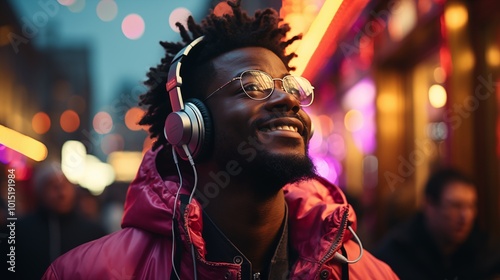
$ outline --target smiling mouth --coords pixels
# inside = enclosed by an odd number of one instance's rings
[[[301,135],[305,132],[304,125],[299,119],[287,117],[279,118],[273,119],[261,125],[258,130],[265,133],[268,132],[288,132],[297,133]]]
[[[287,131],[298,132],[298,127],[291,125],[282,125],[284,126],[269,127],[271,128],[265,127],[260,129],[260,131],[264,132],[281,131]]]

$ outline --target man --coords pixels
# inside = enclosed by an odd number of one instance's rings
[[[474,228],[477,209],[477,192],[473,182],[455,169],[443,169],[431,175],[425,187],[425,199],[422,212],[417,214],[412,220],[396,229],[382,242],[380,248],[375,251],[375,255],[385,261],[391,266],[401,279],[492,279],[495,275],[500,278],[500,253],[499,249],[487,245],[487,238]]]
[[[294,54],[285,55],[285,47],[299,38],[284,39],[290,27],[281,25],[276,11],[269,9],[257,12],[253,18],[241,11],[238,3],[228,1],[229,13],[223,16],[210,15],[199,26],[190,18],[187,25],[192,37],[183,26],[179,25],[186,47],[173,43],[162,43],[167,53],[161,64],[151,70],[146,83],[151,88],[141,99],[142,105],[150,106],[140,124],[150,125],[151,136],[158,138],[152,150],[146,154],[136,179],[128,191],[121,231],[79,248],[54,262],[46,272],[45,279],[108,279],[113,277],[123,279],[343,279],[396,279],[389,267],[366,252],[362,255],[361,245],[352,240],[356,226],[355,215],[340,190],[315,174],[313,165],[306,152],[311,135],[311,120],[302,107],[311,104],[313,96],[312,87],[304,78],[288,76],[291,68],[288,63]],[[169,76],[157,82],[167,71]]]

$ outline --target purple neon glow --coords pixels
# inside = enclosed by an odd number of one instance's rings
[[[375,103],[376,88],[372,79],[365,78],[352,87],[346,94],[343,100],[342,104],[345,110],[356,110],[360,112],[363,118],[363,124],[360,129],[352,132],[353,140],[356,146],[365,154],[372,154],[376,147],[376,135],[375,112],[376,112]]]
[[[342,110],[325,114],[318,114],[312,111],[312,108],[308,108],[308,114],[311,115],[315,128],[315,133],[310,142],[309,149],[310,156],[311,156],[319,174],[337,185],[343,172],[342,162],[345,158],[347,153],[345,133],[350,133],[355,146],[365,155],[369,155],[373,153],[376,147],[376,128],[375,117],[376,109],[375,105],[376,87],[372,80],[367,78],[362,80],[352,87],[344,96],[342,103]],[[361,120],[359,129],[353,131],[349,131],[344,128],[344,113],[355,109],[360,115]],[[332,108],[333,104],[325,104],[323,108]]]

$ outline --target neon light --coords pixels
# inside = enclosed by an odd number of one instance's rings
[[[329,26],[337,12],[343,1],[333,0],[326,0],[314,21],[312,23],[307,33],[303,38],[300,45],[296,51],[295,51],[298,56],[294,61],[296,69],[292,74],[298,75],[302,75],[309,61],[318,47],[323,37],[326,33]]]
[[[36,161],[43,161],[47,157],[48,151],[46,146],[41,142],[7,127],[0,125],[0,143],[7,147],[20,153]]]

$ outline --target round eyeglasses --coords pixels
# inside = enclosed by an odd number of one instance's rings
[[[281,81],[283,89],[288,93],[294,96],[300,103],[300,107],[306,107],[312,104],[314,97],[314,88],[308,80],[303,77],[290,75],[285,76],[282,78],[272,78],[268,73],[258,70],[246,70],[239,75],[239,76],[232,79],[217,89],[206,97],[205,100],[209,99],[213,95],[232,82],[239,79],[241,87],[248,97],[254,100],[264,100],[271,96],[275,88],[275,81]]]

